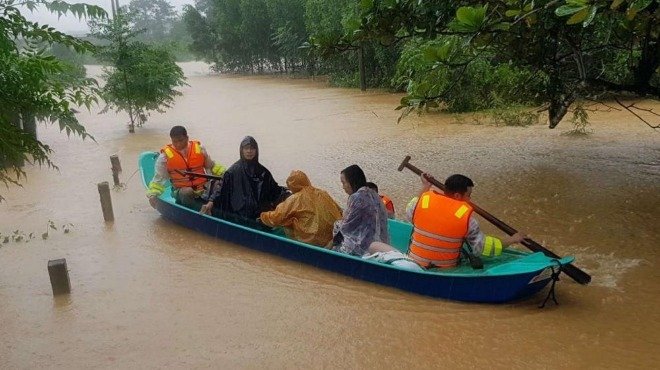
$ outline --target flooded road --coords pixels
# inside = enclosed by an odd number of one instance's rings
[[[125,114],[80,113],[81,121],[97,141],[68,138],[52,127],[39,126],[39,136],[52,147],[60,172],[30,167],[23,188],[1,189],[6,201],[0,204],[0,234],[34,233],[34,240],[0,244],[0,369],[63,368],[415,368],[649,368],[660,362],[660,283],[657,221],[660,217],[660,136],[626,112],[594,113],[592,120],[593,134],[585,138],[561,134],[572,127],[565,121],[554,131],[541,124],[525,128],[453,123],[453,117],[441,115],[412,116],[396,124],[399,95],[330,88],[319,82],[261,77],[208,76],[202,64],[187,64],[190,85],[168,113],[154,116],[132,136],[127,132]],[[537,307],[544,295],[505,305],[465,304],[423,297],[342,276],[201,235],[164,220],[148,205],[137,171],[137,154],[167,144],[169,128],[176,124],[185,124],[191,137],[202,140],[212,157],[228,166],[238,158],[238,142],[249,133],[260,143],[260,160],[281,184],[292,169],[305,170],[314,185],[328,191],[341,205],[347,202],[339,181],[339,170],[355,162],[393,199],[400,217],[409,198],[417,192],[420,182],[412,173],[395,170],[405,155],[412,155],[411,163],[441,179],[457,171],[475,179],[474,202],[557,253],[576,255],[577,265],[593,275],[592,285],[582,287],[564,276],[558,287],[559,306]],[[124,189],[112,191],[116,222],[107,225],[103,223],[96,183],[111,180],[109,156],[117,153],[122,161]],[[49,259],[66,258],[73,290],[69,297],[53,298],[46,266]],[[58,227],[42,240],[50,220]],[[61,225],[73,223],[70,233],[63,233]],[[488,232],[502,234],[482,222]]]

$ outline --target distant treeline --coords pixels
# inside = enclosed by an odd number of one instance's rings
[[[321,54],[305,46],[313,39],[338,39],[351,28],[359,14],[359,1],[351,0],[198,0],[195,6],[184,6],[183,17],[192,38],[191,49],[196,55],[213,64],[218,71],[252,73],[275,72],[329,75],[334,85],[357,86],[359,82],[358,49],[353,48],[344,52]],[[367,84],[371,86],[390,86],[401,48],[396,46],[385,47],[376,42],[363,44],[363,54]]]
[[[120,11],[130,19],[131,28],[135,33],[133,39],[152,45],[164,48],[174,55],[177,61],[181,62],[194,60],[195,56],[188,46],[193,42],[186,28],[182,16],[175,11],[174,7],[164,0],[133,0],[127,5],[122,7]],[[57,57],[76,65],[87,64],[102,64],[102,62],[96,59],[91,53],[79,54],[73,50],[58,44],[51,46],[51,53]],[[82,35],[81,39],[88,41],[95,45],[103,45],[105,41],[100,40],[90,35]]]
[[[431,1],[409,0],[197,0],[194,6],[185,6],[183,18],[192,39],[191,50],[221,71],[254,73],[279,72],[329,75],[335,84],[349,86],[387,87],[408,93],[399,107],[405,113],[418,109],[442,109],[452,112],[460,112],[545,104],[550,116],[550,127],[554,127],[571,108],[584,111],[579,101],[608,99],[613,94],[624,93],[638,97],[660,97],[660,34],[658,26],[659,2],[649,0],[511,0]]]

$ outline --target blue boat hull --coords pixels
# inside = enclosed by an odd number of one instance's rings
[[[158,199],[156,208],[166,219],[186,227],[226,241],[300,262],[363,280],[427,296],[467,302],[502,303],[524,298],[539,292],[550,282],[550,267],[554,263],[539,253],[530,254],[517,252],[524,258],[533,260],[525,272],[489,274],[488,270],[472,273],[431,272],[427,271],[419,272],[400,269],[393,266],[359,258],[291,240],[281,236],[249,228],[220,219],[201,214],[174,203],[171,197],[163,196]],[[143,157],[150,156],[153,164],[154,153],[143,153],[140,162],[142,168],[150,162]],[[153,170],[143,168],[142,176],[146,186]],[[558,262],[563,263],[572,262],[572,257]]]

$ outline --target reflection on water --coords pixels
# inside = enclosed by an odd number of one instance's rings
[[[658,362],[658,281],[657,220],[660,215],[658,175],[660,147],[657,135],[622,112],[594,115],[592,136],[586,139],[566,136],[542,125],[522,128],[451,124],[452,118],[438,115],[412,116],[396,125],[398,95],[329,88],[315,81],[254,77],[208,76],[198,64],[186,66],[189,84],[171,112],[152,116],[148,124],[129,136],[124,115],[81,113],[80,118],[98,142],[69,139],[52,128],[40,128],[40,137],[53,147],[60,172],[29,167],[26,186],[1,191],[8,200],[0,205],[0,232],[43,233],[48,222],[75,224],[71,233],[52,232],[48,239],[0,246],[0,368],[193,367],[481,367],[518,368],[645,367]],[[427,298],[357,280],[223,242],[169,223],[148,205],[138,175],[132,177],[139,152],[161,148],[173,124],[186,124],[192,137],[201,139],[215,159],[228,166],[238,158],[238,144],[244,135],[252,135],[260,142],[261,160],[281,184],[292,169],[305,170],[314,185],[326,190],[342,205],[347,200],[339,182],[339,171],[352,163],[361,164],[370,179],[393,199],[400,217],[409,198],[419,190],[419,180],[410,171],[395,171],[405,155],[412,155],[412,163],[441,179],[453,173],[465,173],[475,180],[474,202],[559,254],[574,254],[578,265],[593,275],[593,284],[584,288],[563,277],[558,288],[560,306],[536,309],[541,296],[504,305],[464,304]],[[103,224],[96,183],[111,180],[109,156],[117,153],[122,161],[124,189],[112,191],[115,223]],[[52,298],[45,262],[66,257],[72,286],[71,296]],[[483,222],[484,229],[495,234],[500,232]]]
[[[72,308],[71,303],[72,305],[72,294],[66,294],[64,295],[58,295],[53,297],[53,308],[55,312],[61,312],[70,310]]]

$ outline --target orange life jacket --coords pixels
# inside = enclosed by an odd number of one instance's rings
[[[453,267],[458,264],[461,248],[468,231],[470,214],[474,211],[468,203],[454,199],[432,191],[427,191],[421,195],[413,213],[413,231],[408,255],[424,267]]]
[[[181,175],[175,170],[188,171],[201,174],[205,174],[205,158],[201,149],[201,145],[199,141],[189,141],[187,149],[187,159],[170,144],[164,146],[160,151],[166,155],[167,161],[167,170],[169,174],[172,185],[175,188],[191,187],[197,190],[203,187],[207,180],[201,177],[194,177]]]
[[[380,197],[382,201],[385,206],[386,210],[390,213],[395,213],[393,203],[391,199],[385,195],[380,195]]]

